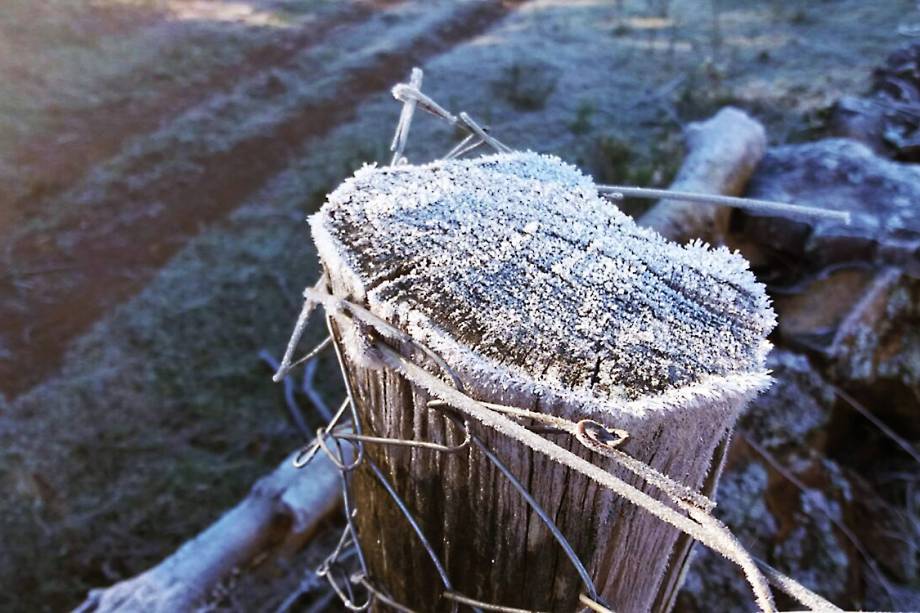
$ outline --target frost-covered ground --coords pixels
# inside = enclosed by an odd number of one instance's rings
[[[0,194],[0,241],[7,275],[0,277],[0,383],[7,397],[0,411],[0,476],[7,495],[0,504],[0,608],[58,609],[74,605],[85,589],[134,575],[206,525],[297,443],[258,349],[281,350],[301,289],[318,274],[303,218],[321,204],[323,195],[364,161],[383,161],[399,108],[385,90],[415,63],[425,68],[424,90],[455,111],[467,110],[511,146],[556,153],[604,181],[665,184],[681,162],[680,125],[731,103],[745,108],[765,123],[773,143],[804,139],[821,130],[821,110],[840,95],[863,90],[871,67],[902,42],[895,29],[918,15],[912,2],[719,2],[717,12],[690,0],[668,3],[534,0],[507,12],[472,2],[313,3],[296,11],[292,2],[72,2],[60,13],[41,12],[25,1],[3,4],[0,63],[4,115],[0,128],[0,178],[13,188]],[[459,136],[441,122],[418,115],[407,151],[410,160],[428,160],[446,152]],[[269,574],[277,583],[245,579],[222,601],[240,607],[281,599],[299,564]],[[327,392],[336,395],[334,370],[324,362]],[[33,39],[15,31],[24,17],[31,17]],[[743,477],[756,489],[760,475]]]

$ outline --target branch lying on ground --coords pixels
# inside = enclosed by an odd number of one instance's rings
[[[764,154],[766,146],[765,131],[761,124],[743,112],[728,106],[706,121],[690,124],[684,131],[688,154],[670,190],[736,196],[742,193],[749,178]],[[640,224],[654,229],[671,240],[683,242],[692,238],[700,238],[711,243],[719,243],[726,232],[730,209],[719,206],[663,199],[638,219]]]
[[[286,458],[278,468],[255,484],[247,497],[213,524],[156,566],[135,577],[120,582],[108,588],[92,590],[75,613],[96,612],[169,612],[190,610],[204,598],[217,583],[235,568],[250,561],[266,549],[290,552],[302,547],[313,535],[320,522],[340,506],[339,472],[325,454],[318,454],[308,466],[298,469],[293,466],[294,454]]]

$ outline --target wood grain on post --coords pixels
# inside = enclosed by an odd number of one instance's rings
[[[747,399],[769,382],[763,363],[774,318],[764,291],[738,255],[694,243],[683,248],[638,225],[598,195],[591,180],[555,157],[516,153],[420,166],[366,167],[332,193],[321,211],[311,218],[312,231],[334,295],[360,304],[435,352],[450,366],[468,395],[478,400],[534,410],[575,420],[587,418],[630,432],[622,450],[697,491],[712,479],[712,460]],[[469,597],[506,606],[571,612],[584,589],[574,568],[535,513],[478,448],[452,455],[424,449],[369,445],[365,449],[395,486],[445,565],[454,589]],[[621,612],[666,609],[684,561],[677,530],[545,456],[471,422],[470,428],[510,468],[565,534],[610,606]],[[426,407],[431,396],[379,362],[371,344],[371,330],[335,312],[330,319],[363,428],[370,435],[458,444],[463,435],[437,410]],[[355,476],[358,533],[375,583],[397,600],[419,611],[450,610],[435,568],[394,503],[364,465]],[[593,455],[568,436],[549,437],[659,499],[659,493],[602,456]],[[404,346],[395,348],[408,357],[417,355]]]
[[[708,120],[688,125],[685,131],[687,156],[670,189],[677,191],[734,196],[742,195],[750,177],[766,151],[766,138],[763,126],[744,112],[732,107],[725,107]],[[652,228],[671,240],[682,242],[695,238],[719,245],[726,233],[730,209],[720,206],[674,200],[661,200],[638,220],[641,225]]]

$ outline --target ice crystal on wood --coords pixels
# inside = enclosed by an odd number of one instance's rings
[[[757,283],[742,256],[695,241],[683,247],[641,227],[598,194],[592,180],[556,157],[526,152],[438,162],[422,166],[365,167],[334,191],[310,224],[326,265],[347,266],[353,293],[377,312],[434,349],[460,369],[483,371],[477,361],[545,388],[574,391],[601,400],[629,400],[684,388],[714,376],[762,372],[767,336],[775,320],[763,287]]]

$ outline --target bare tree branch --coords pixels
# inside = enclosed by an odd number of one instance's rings
[[[107,588],[93,590],[75,612],[170,612],[190,610],[204,598],[216,584],[234,568],[249,561],[265,549],[272,547],[290,551],[301,546],[311,538],[320,522],[338,507],[341,501],[340,494],[339,472],[325,454],[320,454],[306,467],[298,469],[293,466],[294,455],[288,456],[278,468],[255,484],[246,498],[205,530],[156,566],[138,575]]]

